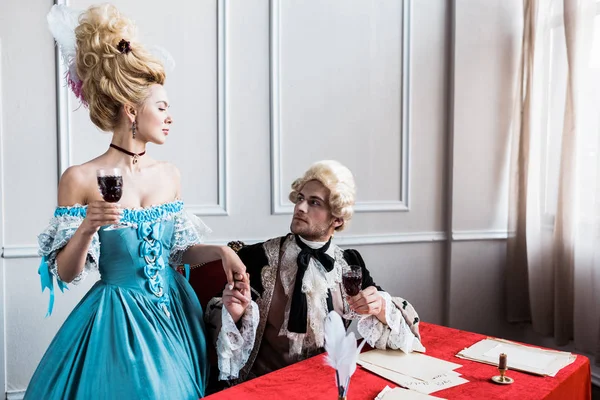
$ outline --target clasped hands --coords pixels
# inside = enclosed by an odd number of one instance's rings
[[[236,271],[233,275],[235,282],[232,289],[229,283],[226,286],[223,292],[222,299],[223,305],[227,310],[236,324],[238,322],[251,302],[250,280],[250,276],[247,272],[243,274]]]

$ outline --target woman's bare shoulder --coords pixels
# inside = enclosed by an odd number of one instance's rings
[[[154,161],[153,169],[155,168],[156,173],[163,178],[165,178],[171,181],[175,181],[180,182],[180,172],[178,168],[172,163],[167,161]]]
[[[88,194],[92,188],[96,186],[96,169],[93,163],[89,162],[84,164],[71,166],[72,167],[67,168],[60,178],[58,190],[58,206],[70,206],[76,204],[87,204],[88,200]]]
[[[163,161],[159,161],[159,166],[161,173],[165,179],[169,182],[173,184],[173,189],[175,192],[175,197],[178,198],[180,197],[180,193],[181,175],[179,169],[173,164],[169,162]]]

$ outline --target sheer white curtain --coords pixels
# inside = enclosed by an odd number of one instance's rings
[[[511,163],[511,205],[510,209],[507,276],[507,292],[508,318],[512,321],[531,320],[536,331],[554,336],[559,346],[573,339],[578,350],[594,354],[600,343],[600,4],[597,0],[524,0],[524,28],[521,69],[513,127]]]

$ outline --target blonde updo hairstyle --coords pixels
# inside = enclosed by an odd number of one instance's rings
[[[314,180],[318,181],[326,187],[330,191],[329,198],[329,207],[333,216],[342,219],[344,223],[335,229],[341,231],[345,228],[347,223],[353,217],[354,209],[356,188],[353,175],[349,169],[337,161],[331,160],[325,160],[314,163],[305,173],[302,177],[295,180],[291,186],[292,190],[288,198],[295,204],[299,193],[307,182]]]
[[[140,106],[149,96],[150,88],[153,84],[163,85],[165,80],[164,66],[136,41],[136,28],[134,22],[122,15],[113,5],[105,4],[91,7],[80,16],[79,25],[75,30],[76,38],[76,68],[77,74],[82,83],[83,96],[89,107],[90,118],[95,125],[104,131],[113,131],[118,124],[122,105]],[[121,40],[129,41],[130,52],[121,52],[118,47]]]

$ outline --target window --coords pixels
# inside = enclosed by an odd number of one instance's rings
[[[542,222],[544,226],[552,228],[557,207],[562,139],[564,124],[568,67],[563,17],[562,1],[553,1],[549,20],[541,23],[544,28],[540,31],[537,45],[541,46],[540,57],[536,62],[533,94],[535,103],[539,105],[532,116],[532,145],[539,144],[539,155],[531,158],[531,162],[539,161],[540,184],[539,197],[542,213]],[[580,76],[581,104],[578,115],[580,126],[578,141],[577,173],[577,209],[580,220],[600,222],[600,199],[596,195],[597,180],[600,176],[600,90],[600,1],[596,1],[594,24],[582,36],[584,38],[581,49],[585,49],[584,67]]]

